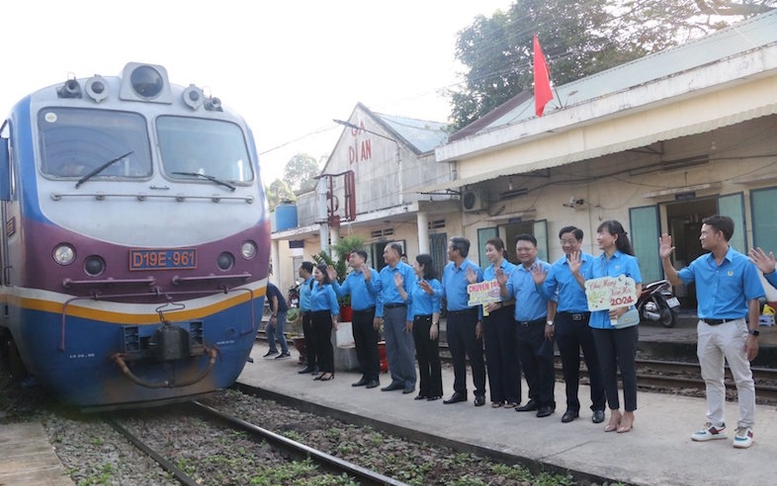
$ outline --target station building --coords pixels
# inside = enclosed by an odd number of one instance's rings
[[[323,174],[354,170],[356,177],[355,218],[344,223],[342,207],[339,230],[329,224],[331,240],[345,233],[366,235],[372,251],[372,266],[379,267],[383,244],[396,240],[404,242],[409,256],[428,251],[444,266],[446,239],[461,234],[472,241],[471,259],[486,265],[483,245],[492,236],[502,236],[514,261],[513,236],[527,232],[538,238],[541,259],[553,261],[563,255],[556,237],[561,228],[572,223],[585,231],[584,251],[599,254],[594,235],[603,220],[618,219],[627,230],[639,259],[644,283],[663,278],[658,253],[658,236],[665,231],[674,236],[676,265],[681,267],[703,253],[698,240],[702,219],[715,213],[732,217],[737,225],[731,246],[744,252],[756,245],[777,253],[777,10],[692,42],[663,51],[556,88],[542,118],[535,116],[532,93],[522,93],[459,132],[422,144],[402,132],[412,124],[397,117],[379,116],[358,104],[348,121],[364,130],[345,128]],[[304,257],[321,250],[322,212],[300,197],[299,227],[273,233],[274,255],[280,255],[280,240],[305,239]],[[696,308],[693,289],[677,289],[684,307]],[[434,128],[426,121],[422,131]],[[363,149],[369,139],[371,151]]]

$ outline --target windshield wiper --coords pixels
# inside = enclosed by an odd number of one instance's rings
[[[98,174],[115,163],[130,155],[134,153],[134,151],[130,151],[118,157],[108,161],[103,164],[90,172],[77,181],[74,188],[77,188],[85,182],[94,176]]]
[[[233,192],[236,190],[236,186],[227,182],[221,180],[213,176],[196,172],[172,172],[173,175],[181,175],[201,178],[212,182],[218,185],[221,185],[228,188]]]

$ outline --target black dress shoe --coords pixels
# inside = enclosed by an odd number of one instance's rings
[[[443,401],[444,404],[453,404],[461,402],[467,401],[467,397],[466,394],[460,393],[454,393],[450,398]]]
[[[593,412],[592,421],[594,423],[602,423],[605,419],[605,414],[604,410],[596,410]]]
[[[409,394],[414,392],[415,390],[415,388],[413,387],[407,387],[405,388],[404,388],[402,393],[405,394]]]
[[[516,412],[523,412],[534,411],[538,410],[539,406],[539,405],[534,399],[530,399],[525,405],[514,408]]]
[[[441,395],[437,395],[435,396],[431,396],[427,398],[427,401],[434,401],[438,400],[443,397]]]
[[[404,386],[400,383],[391,383],[391,384],[385,387],[381,388],[381,391],[387,392],[388,391],[403,390]]]
[[[316,372],[316,368],[306,367],[305,368],[299,371],[298,370],[298,374],[305,374],[312,373]]]
[[[475,407],[479,407],[484,405],[485,403],[485,397],[481,395],[477,395],[476,397],[475,395],[474,405]]]
[[[369,380],[365,387],[368,389],[370,389],[378,387],[380,383],[379,380],[372,379],[374,380]]]
[[[426,400],[427,398],[428,397],[422,394],[418,394],[414,399],[415,400]]]
[[[537,412],[536,416],[540,418],[547,417],[553,414],[554,412],[553,408],[550,406],[545,405],[539,408]]]
[[[567,423],[571,422],[577,418],[579,417],[579,412],[570,410],[567,410],[563,415],[561,421],[563,423]]]
[[[368,380],[364,377],[363,376],[360,380],[352,384],[353,387],[357,387],[364,386],[368,384]]]

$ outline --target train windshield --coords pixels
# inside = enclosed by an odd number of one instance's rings
[[[239,126],[231,122],[171,116],[158,117],[156,124],[163,169],[170,178],[184,180],[188,182],[208,183],[216,180],[222,182],[251,182],[254,176],[243,133]],[[198,174],[203,177],[191,177]]]
[[[152,172],[150,145],[145,118],[138,114],[114,111],[53,107],[42,109],[38,115],[38,123],[41,145],[41,170],[44,174],[58,178],[80,179],[110,161],[117,160],[91,178],[98,179],[148,178]]]

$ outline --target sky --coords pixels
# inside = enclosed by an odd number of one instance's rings
[[[79,77],[118,75],[127,61],[165,65],[172,84],[201,86],[244,117],[254,133],[265,185],[282,176],[285,164],[297,153],[306,153],[318,159],[332,151],[343,128],[331,119],[347,119],[359,101],[374,112],[442,122],[447,122],[451,109],[442,91],[463,81],[464,67],[455,61],[456,34],[470,25],[478,13],[489,17],[498,9],[507,10],[512,0],[394,0],[390,2],[365,0],[253,0],[134,0],[130,2],[95,2],[77,3],[48,0],[12,0],[2,5],[3,71],[0,81],[0,112],[4,117],[16,101],[32,91],[67,80],[69,72]]]

